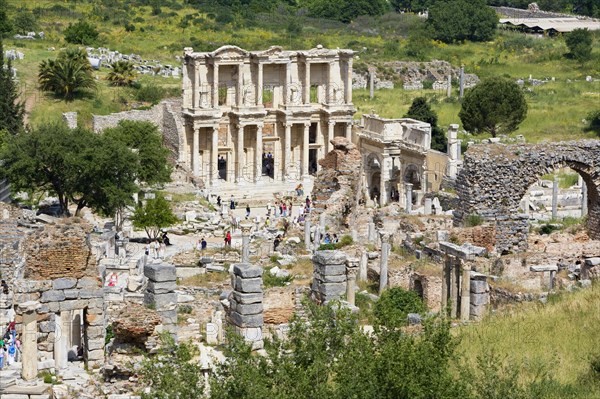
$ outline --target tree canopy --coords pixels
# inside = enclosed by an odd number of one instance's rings
[[[525,119],[528,107],[521,88],[514,82],[506,78],[495,77],[484,80],[473,88],[466,92],[459,115],[465,130],[472,133],[489,133],[494,137],[498,134],[509,133],[517,129],[518,125]]]
[[[9,137],[0,155],[4,163],[0,173],[3,178],[9,178],[15,192],[36,190],[45,191],[57,196],[64,214],[69,215],[69,203],[77,204],[76,215],[86,206],[103,215],[113,215],[118,208],[132,203],[132,196],[137,190],[136,180],[138,176],[137,172],[138,156],[123,144],[108,137],[82,128],[70,129],[65,125],[56,123],[43,125],[29,132],[22,133]]]
[[[431,148],[445,153],[447,149],[447,138],[443,131],[437,124],[438,118],[436,113],[431,108],[425,97],[416,97],[413,101],[409,109],[404,117],[418,120],[429,123],[431,126]]]
[[[434,38],[446,43],[462,42],[466,40],[475,41],[488,41],[493,39],[498,21],[498,17],[495,11],[486,5],[485,0],[442,0],[434,3],[429,9],[429,16],[427,22],[431,28]]]
[[[349,22],[358,16],[365,15],[375,16],[384,14],[389,8],[389,3],[385,0],[308,0],[304,5],[308,10],[310,15],[314,17],[321,18],[334,19],[343,22]]]
[[[591,57],[593,45],[593,40],[592,33],[587,29],[576,29],[565,36],[565,42],[569,50],[568,56],[582,63],[590,59]]]
[[[64,31],[65,40],[69,43],[75,44],[86,45],[94,44],[99,34],[95,27],[86,21],[82,20],[70,25]]]
[[[23,119],[24,115],[24,107],[23,103],[19,101],[19,95],[17,87],[12,75],[10,60],[5,63],[3,45],[0,39],[0,131],[5,131],[11,134],[15,134],[23,129],[24,125]]]
[[[131,219],[134,227],[144,229],[150,239],[156,239],[159,237],[161,229],[165,228],[177,223],[179,221],[172,211],[169,202],[160,195],[156,195],[155,198],[147,200],[145,205],[136,207],[133,215]]]
[[[140,181],[150,185],[158,183],[164,183],[170,181],[171,168],[167,161],[169,152],[162,144],[162,136],[155,124],[145,121],[137,121],[123,120],[114,128],[105,129],[103,133],[107,138],[121,143],[129,148],[137,151],[138,157],[138,162],[136,168],[136,173]]]

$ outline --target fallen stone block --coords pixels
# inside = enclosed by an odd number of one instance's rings
[[[233,265],[233,274],[242,278],[247,279],[254,278],[262,276],[263,271],[261,267],[252,265],[250,264],[238,263]]]
[[[144,270],[144,275],[150,280],[155,282],[159,282],[176,281],[176,270],[175,266],[167,264],[161,263],[153,263],[145,265]]]

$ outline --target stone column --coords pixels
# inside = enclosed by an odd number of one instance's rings
[[[199,69],[200,64],[197,60],[194,63],[194,71],[193,94],[193,100],[194,108],[199,108],[202,104],[201,105],[200,84],[199,73],[200,67]]]
[[[199,128],[193,127],[192,148],[192,152],[191,156],[192,164],[192,172],[194,176],[199,176],[200,170],[200,166],[199,143]]]
[[[259,62],[258,67],[258,71],[256,91],[256,96],[255,103],[258,107],[262,105],[263,83],[263,67],[262,63]]]
[[[459,86],[460,84],[459,91],[459,97],[462,98],[463,98],[464,92],[464,65],[461,65],[460,72],[459,81],[460,79]]]
[[[352,141],[352,122],[348,122],[346,126],[346,137],[351,143]]]
[[[405,211],[409,214],[412,210],[412,186],[414,186],[410,183],[405,183],[405,190],[406,202]]]
[[[447,316],[447,312],[448,288],[448,276],[449,256],[444,254],[444,260],[442,266],[442,283],[441,306],[441,310],[444,316]]]
[[[356,277],[358,269],[359,263],[359,259],[355,258],[348,258],[346,265],[346,301],[352,305],[355,305],[355,295]]]
[[[346,290],[346,255],[343,251],[333,250],[328,250],[324,251],[316,251],[312,258],[314,270],[313,276],[313,280],[311,288],[311,297],[319,303],[326,303],[332,300],[339,300]]]
[[[326,145],[326,153],[328,153],[333,150],[333,146],[331,143],[334,137],[334,131],[336,122],[332,120],[328,121],[328,137]]]
[[[371,67],[369,69],[368,67],[369,77],[369,87],[370,99],[373,99],[374,97],[374,82],[375,68]]]
[[[29,381],[37,378],[38,372],[37,343],[37,317],[36,310],[41,306],[39,302],[33,301],[28,301],[18,305],[23,317],[22,344],[21,350],[22,360],[22,378],[27,381]]]
[[[254,175],[255,182],[259,182],[262,176],[262,163],[263,143],[263,139],[262,134],[263,124],[258,124],[256,133],[255,154],[255,177]]]
[[[252,344],[252,350],[258,350],[263,348],[262,327],[264,322],[263,313],[262,268],[257,266],[246,263],[233,264],[232,286],[233,291],[230,297],[230,313],[229,318],[231,323],[235,328],[236,332],[244,338],[246,342]]]
[[[75,310],[72,314],[71,328],[70,333],[71,331],[71,346],[81,346],[81,336],[82,314],[82,310]]]
[[[461,298],[460,315],[461,321],[468,321],[470,316],[470,266],[467,265],[461,262],[462,264],[461,289]]]
[[[431,215],[432,213],[432,199],[430,198],[425,198],[424,203],[424,214],[427,215]]]
[[[372,220],[368,223],[368,241],[371,243],[376,243],[377,239],[377,234],[375,224]]]
[[[71,319],[69,311],[62,311],[62,312],[55,314],[55,330],[54,353],[55,366],[57,370],[61,370],[67,367],[68,357],[68,343],[70,331]]]
[[[316,226],[315,228],[313,244],[314,244],[313,247],[314,251],[317,251],[319,249],[321,237],[321,230],[319,226]]]
[[[384,157],[382,161],[381,167],[380,180],[380,184],[379,205],[382,207],[386,205],[388,201],[389,191],[389,162],[390,162],[389,158]]]
[[[311,228],[311,224],[309,219],[307,218],[304,223],[304,241],[306,250],[310,250],[311,246],[311,239],[310,241],[311,234],[310,230]]]
[[[447,133],[448,137],[447,154],[449,159],[448,168],[448,176],[453,178],[457,176],[458,171],[458,167],[457,163],[459,159],[458,153],[459,147],[459,142],[457,137],[459,125],[457,124],[451,124],[449,128]]]
[[[388,258],[391,247],[389,243],[390,236],[388,233],[380,232],[381,242],[382,240],[381,251],[380,271],[379,292],[380,296],[387,287],[388,283]]]
[[[304,126],[303,138],[302,153],[302,177],[305,178],[309,176],[309,133],[310,123],[305,123]]]
[[[210,169],[211,173],[211,177],[210,180],[213,187],[218,184],[219,177],[218,164],[218,143],[219,125],[213,127],[211,145],[211,154],[210,152],[211,165]]]
[[[236,88],[236,93],[235,104],[238,106],[244,105],[243,92],[243,64],[238,64],[238,72]]]
[[[326,220],[324,212],[319,215],[319,226],[322,231],[325,231],[326,227]]]
[[[284,151],[284,161],[283,178],[284,182],[289,176],[289,170],[291,163],[291,133],[292,123],[285,123]]]
[[[250,247],[249,249],[250,241],[250,232],[252,227],[252,223],[240,223],[240,227],[242,232],[242,254],[241,259],[242,263],[249,263],[250,257]]]
[[[451,302],[451,306],[450,313],[451,318],[457,318],[458,296],[458,275],[459,271],[455,264],[456,262],[452,257],[449,265],[450,281],[450,293],[449,298]]]
[[[286,71],[285,74],[285,78],[283,90],[284,90],[283,103],[286,104],[290,103],[290,89],[289,84],[290,80],[291,62],[287,62],[285,66]]]
[[[244,182],[244,178],[243,174],[244,168],[244,133],[245,125],[240,124],[238,127],[237,148],[236,150],[237,154],[236,183],[240,184]]]
[[[587,185],[585,181],[583,181],[581,186],[582,192],[581,216],[581,217],[585,217],[588,213],[588,202]]]
[[[305,66],[304,87],[304,104],[310,104],[310,62],[306,60]]]
[[[214,64],[216,65],[213,65],[213,88],[212,86],[213,92],[213,108],[219,108],[219,68],[218,64]]]
[[[555,174],[554,177],[552,192],[552,219],[556,220],[558,215],[557,213],[558,203],[558,188],[559,184],[558,182],[558,178]]]
[[[353,89],[352,83],[353,69],[353,59],[349,57],[348,64],[346,83],[345,96],[346,104],[350,104],[352,103]]]
[[[169,332],[176,334],[178,295],[175,291],[177,287],[176,282],[176,269],[174,265],[163,263],[151,263],[144,266],[144,275],[148,281],[146,289],[144,293],[144,304],[153,307],[159,315],[162,323]]]
[[[447,97],[450,98],[452,94],[451,77],[450,73],[447,78]]]
[[[367,281],[368,258],[367,252],[363,252],[361,256],[359,267],[358,280],[361,281]]]

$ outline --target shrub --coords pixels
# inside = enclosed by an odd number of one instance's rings
[[[351,236],[349,235],[344,235],[344,237],[343,235],[337,244],[336,243],[336,248],[339,249],[353,244],[353,240]]]
[[[149,102],[153,104],[157,104],[159,102],[164,98],[166,91],[163,87],[153,84],[149,84],[147,85],[143,85],[135,92],[135,96],[136,100],[145,102]]]
[[[275,276],[268,272],[263,274],[263,283],[265,288],[274,287],[282,287],[287,285],[293,281],[295,276],[289,275],[285,277],[279,277]]]
[[[85,21],[80,21],[74,24],[70,24],[64,31],[65,40],[69,43],[86,45],[93,44],[97,40],[99,33],[94,26]]]
[[[474,227],[483,224],[484,220],[482,216],[475,214],[470,214],[472,215],[468,215],[465,223],[466,227]]]
[[[330,243],[328,244],[321,244],[318,249],[319,251],[324,250],[335,250],[336,248],[336,244]]]
[[[407,315],[410,313],[418,313],[422,314],[426,311],[426,307],[417,293],[413,291],[407,291],[400,287],[394,287],[384,292],[376,303],[374,309],[374,314],[380,324],[389,327],[397,327],[407,324]]]
[[[191,314],[193,309],[192,306],[188,305],[180,305],[178,308],[178,313],[183,314]]]

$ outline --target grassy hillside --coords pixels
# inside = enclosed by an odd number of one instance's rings
[[[460,348],[468,362],[474,365],[477,357],[495,355],[511,369],[518,368],[521,381],[531,381],[547,372],[563,385],[564,392],[556,397],[600,398],[600,369],[596,371],[595,378],[590,373],[590,364],[593,358],[600,363],[600,307],[600,288],[596,284],[592,288],[551,298],[548,304],[526,304],[508,308],[495,315],[491,316],[484,322],[461,327],[458,333],[462,339]]]
[[[85,17],[99,28],[100,36],[94,47],[103,46],[125,54],[136,53],[147,59],[176,64],[175,56],[181,55],[184,47],[191,46],[198,51],[209,51],[225,44],[235,44],[247,49],[263,49],[271,45],[280,45],[288,49],[310,48],[320,44],[329,47],[351,48],[357,51],[356,70],[366,70],[366,66],[399,59],[410,60],[406,52],[407,35],[424,22],[414,15],[391,14],[374,18],[361,17],[347,26],[336,21],[319,20],[293,15],[289,10],[281,9],[271,15],[257,14],[251,19],[242,19],[235,16],[229,21],[222,21],[219,15],[199,11],[180,1],[162,8],[158,14],[149,6],[125,6],[125,1],[115,1],[113,7],[102,1],[70,2],[55,0],[38,0],[34,2],[7,0],[11,6],[9,15],[14,16],[20,7],[29,7],[38,15],[39,30],[45,31],[46,39],[31,41],[8,39],[5,44],[6,49],[16,48],[26,54],[24,60],[15,62],[33,124],[60,117],[60,113],[69,110],[79,111],[83,124],[90,124],[91,114],[104,114],[139,106],[135,91],[109,87],[103,79],[106,71],[97,72],[99,86],[95,97],[67,103],[46,96],[36,90],[37,67],[40,60],[56,56],[56,51],[48,51],[52,46],[57,49],[66,46],[62,32],[69,23]],[[429,42],[420,60],[439,59],[446,60],[457,66],[464,64],[467,73],[475,73],[482,77],[501,75],[526,79],[531,75],[538,79],[555,77],[555,81],[534,88],[528,93],[529,115],[516,134],[523,134],[532,142],[590,137],[582,132],[585,125],[582,121],[590,111],[600,107],[600,82],[584,82],[588,74],[600,80],[600,38],[596,36],[593,60],[582,66],[563,57],[566,48],[561,38],[534,38],[502,31],[493,43],[447,45],[437,42]],[[429,90],[410,92],[397,88],[392,90],[379,90],[372,101],[365,90],[355,90],[355,101],[359,114],[373,111],[387,117],[400,117],[405,113],[414,97],[424,95],[432,99],[442,126],[460,122],[457,116],[461,104],[455,99],[445,100],[445,94]],[[181,81],[170,78],[143,78],[141,83],[167,86],[177,91]]]

